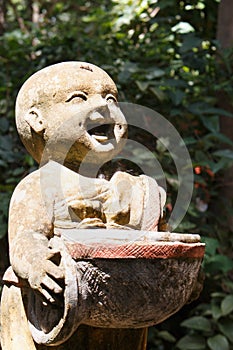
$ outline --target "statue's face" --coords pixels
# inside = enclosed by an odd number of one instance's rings
[[[117,102],[117,90],[115,85],[111,78],[101,69],[93,65],[84,64],[77,67],[78,62],[73,63],[64,63],[49,67],[41,71],[42,72],[47,70],[47,74],[39,78],[28,86],[27,93],[28,97],[35,95],[28,112],[27,122],[43,139],[46,145],[45,149],[49,154],[50,158],[70,164],[84,160],[93,163],[103,162],[112,158],[122,147],[122,141],[126,133],[126,122]],[[36,114],[38,114],[38,119],[40,123],[38,127],[34,127],[32,121]],[[41,80],[46,79],[47,83],[41,87]],[[57,69],[48,70],[54,67]]]

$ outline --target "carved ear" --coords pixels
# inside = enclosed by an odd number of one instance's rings
[[[25,117],[25,120],[36,133],[41,133],[45,130],[47,126],[47,122],[46,121],[42,116],[41,112],[37,109],[34,107],[29,110]]]

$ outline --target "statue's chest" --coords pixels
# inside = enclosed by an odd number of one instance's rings
[[[95,180],[88,179],[87,183],[81,183],[76,181],[66,184],[60,188],[55,198],[54,205],[54,226],[60,228],[77,228],[79,225],[79,223],[87,218],[97,218],[104,222],[104,204],[111,196],[111,190],[108,182],[104,183]]]

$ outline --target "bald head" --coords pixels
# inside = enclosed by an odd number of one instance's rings
[[[76,137],[80,140],[79,149],[85,148],[91,150],[98,146],[95,140],[90,139],[87,135],[81,132],[87,125],[87,120],[96,108],[99,110],[105,108],[104,116],[99,116],[99,120],[107,115],[107,123],[125,124],[125,120],[121,113],[116,114],[116,110],[109,111],[109,104],[115,104],[117,97],[117,90],[114,83],[107,73],[100,68],[92,64],[81,62],[63,62],[45,68],[32,75],[24,84],[20,90],[16,102],[16,122],[19,134],[25,146],[31,155],[39,162],[46,143],[54,134],[68,119],[72,118],[77,121],[76,128],[79,124],[79,130]],[[84,156],[78,153],[75,155],[81,159]],[[123,135],[115,135],[117,140],[122,137]],[[56,134],[56,142],[59,142],[59,136]],[[63,128],[67,138],[67,130]],[[72,135],[72,142],[76,136]]]
[[[63,96],[63,94],[75,91],[76,88],[89,91],[91,87],[101,85],[105,86],[106,90],[109,88],[113,90],[116,95],[117,91],[115,84],[106,72],[100,68],[94,65],[81,62],[63,62],[45,68],[32,75],[23,85],[19,92],[16,103],[16,119],[17,123],[20,123],[25,111],[36,106],[47,106],[55,101],[59,101]]]

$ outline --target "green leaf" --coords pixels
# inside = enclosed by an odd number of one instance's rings
[[[205,338],[201,336],[196,335],[190,336],[192,335],[186,335],[178,341],[177,346],[179,349],[184,350],[202,350],[206,349]],[[220,350],[219,348],[218,350]]]
[[[223,300],[221,304],[221,307],[222,313],[224,316],[230,314],[233,310],[233,295],[230,295],[226,296]],[[233,330],[232,331],[233,333]]]
[[[152,67],[148,73],[146,74],[146,78],[149,80],[156,79],[161,77],[164,76],[165,72],[165,71],[157,67]]]
[[[208,338],[207,343],[210,349],[213,350],[229,350],[229,345],[228,341],[226,337],[220,334],[219,334],[212,337]]]
[[[172,334],[167,331],[161,331],[158,333],[158,337],[166,341],[171,343],[175,343],[176,339]]]
[[[219,132],[220,127],[219,126],[219,117],[217,116],[201,116],[201,118],[202,122],[207,129],[212,132],[215,133]]]
[[[233,117],[233,114],[225,110],[220,108],[210,107],[208,108],[204,108],[203,111],[204,114],[217,114],[222,116]]]
[[[5,151],[11,150],[12,146],[12,140],[9,135],[4,135],[6,136],[0,136],[0,148],[4,150],[4,151],[7,150]]]
[[[183,43],[180,49],[180,50],[182,53],[190,51],[189,52],[193,49],[193,48],[198,47],[201,45],[202,41],[203,40],[198,37],[196,37],[195,33],[189,33],[185,35],[184,34],[184,38]]]
[[[119,73],[118,78],[121,83],[123,83],[127,82],[129,78],[130,78],[133,73],[137,72],[138,68],[137,64],[129,61],[126,61],[124,65],[122,71]]]
[[[220,158],[220,160],[216,163],[212,162],[211,169],[214,174],[215,174],[220,170],[227,168],[229,163],[229,160],[227,160],[224,158]]]
[[[8,131],[9,125],[9,120],[8,122],[7,118],[1,118],[0,121],[0,131],[4,133],[7,131]]]
[[[182,101],[185,95],[186,94],[182,91],[178,89],[175,91],[173,91],[169,92],[170,97],[174,105],[176,106],[180,105],[180,104]]]
[[[225,319],[218,322],[219,331],[220,330],[233,344],[233,320],[227,319]]]
[[[213,107],[208,103],[197,102],[190,104],[188,107],[188,109],[191,113],[199,115],[209,114],[210,115],[216,115],[220,116],[220,115],[229,117],[233,117],[233,114],[223,109]]]
[[[233,141],[228,137],[225,135],[221,133],[217,133],[213,132],[215,133],[210,133],[206,135],[206,136],[202,138],[202,141],[206,141],[205,142],[210,139],[211,140],[221,142],[232,146],[233,145]]]
[[[149,85],[149,82],[145,81],[147,82],[140,81],[136,81],[136,83],[138,87],[140,90],[140,91],[145,92],[147,89]]]
[[[181,323],[181,327],[182,326],[193,329],[198,330],[204,331],[207,332],[211,331],[211,325],[210,321],[206,318],[201,316],[195,316],[188,319],[187,319]]]
[[[233,151],[229,149],[225,149],[223,150],[219,150],[214,152],[213,154],[217,156],[222,157],[228,158],[233,160]]]
[[[189,32],[193,32],[196,30],[187,22],[181,22],[183,21],[180,22],[176,25],[171,28],[172,31],[175,32],[182,34],[191,33]]]
[[[190,145],[198,143],[197,142],[196,138],[195,138],[191,136],[189,137],[184,137],[183,139],[187,147],[187,145]]]
[[[160,102],[162,102],[166,99],[166,95],[165,94],[161,89],[154,87],[150,87],[150,91],[152,91],[152,92],[157,98]]]
[[[218,320],[222,315],[221,309],[218,304],[213,303],[211,306],[211,310],[213,318],[216,320]]]
[[[187,232],[189,230],[196,228],[197,226],[196,224],[189,221],[184,221],[184,220],[179,224],[178,229],[182,232]]]
[[[203,235],[202,239],[202,243],[203,241],[206,245],[206,248],[205,249],[207,254],[209,254],[211,256],[215,254],[218,247],[219,247],[219,243],[217,239],[216,238],[204,237]]]
[[[208,261],[208,269],[211,269],[212,272],[221,271],[225,273],[228,272],[233,269],[233,261],[228,257],[224,255],[218,254],[216,254],[216,255],[209,258]]]
[[[213,292],[212,294],[211,292],[211,297],[214,298],[219,298],[223,299],[226,295],[226,293],[222,292]]]

